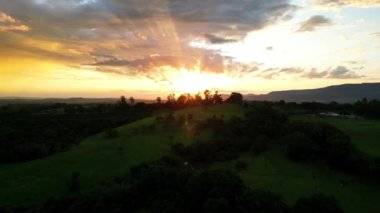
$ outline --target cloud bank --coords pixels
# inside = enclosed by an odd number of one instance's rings
[[[332,25],[332,21],[329,19],[323,16],[319,15],[316,15],[309,18],[309,19],[301,23],[300,22],[300,26],[297,32],[307,32],[314,31],[316,28],[328,26]]]
[[[23,24],[19,21],[5,13],[0,11],[0,31],[29,31],[29,27]]]
[[[3,32],[0,36],[0,44],[7,52],[64,61],[71,66],[90,65],[101,71],[131,69],[119,72],[126,75],[143,75],[156,68],[167,66],[173,68],[199,66],[207,72],[227,72],[229,68],[239,70],[242,66],[238,63],[232,63],[232,59],[221,55],[217,52],[189,46],[189,42],[201,38],[212,45],[237,42],[246,36],[248,32],[259,30],[271,25],[289,20],[292,16],[297,7],[291,4],[289,0],[246,0],[242,1],[230,0],[70,0],[66,1],[46,0],[17,0],[13,1],[0,1],[0,8],[6,12],[0,12],[0,28]],[[16,34],[6,34],[9,30]],[[13,40],[10,46],[9,39]]]

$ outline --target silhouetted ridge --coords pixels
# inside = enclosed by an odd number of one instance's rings
[[[333,101],[340,102],[354,102],[358,100],[363,98],[372,99],[380,99],[380,83],[364,83],[360,84],[346,84],[340,85],[330,86],[323,88],[316,89],[296,90],[277,91],[271,92],[265,95],[259,95],[249,94],[245,96],[245,100],[260,100],[275,101],[284,100],[290,102],[309,102],[313,101],[320,102],[329,102]]]

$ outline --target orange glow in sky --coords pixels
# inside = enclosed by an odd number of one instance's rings
[[[0,1],[0,97],[116,97],[123,95],[149,98],[164,97],[169,93],[195,93],[206,89],[217,90],[221,93],[228,93],[233,91],[245,93],[265,93],[276,90],[316,88],[336,84],[380,81],[380,1],[353,1],[271,0],[224,1],[214,0],[175,1],[159,0],[146,2],[141,0],[110,1],[106,0],[74,1],[30,0],[28,1]]]

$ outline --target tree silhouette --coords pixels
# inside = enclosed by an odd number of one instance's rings
[[[241,104],[242,104],[243,100],[243,95],[239,93],[235,92],[232,92],[230,96],[226,101],[226,103]]]
[[[203,92],[204,96],[204,103],[207,105],[212,103],[212,95],[210,90],[206,90]]]
[[[199,92],[194,96],[194,100],[195,104],[201,104],[202,102],[202,98],[200,93]]]
[[[127,101],[125,97],[126,96],[121,96],[119,101],[118,104],[121,108],[125,107],[129,104],[127,104]]]
[[[218,94],[218,91],[215,91],[213,97],[213,103],[216,104],[222,104],[223,102],[223,100],[220,94]]]
[[[132,97],[130,97],[129,100],[130,104],[134,104],[135,103],[135,99]]]
[[[162,101],[160,97],[157,97],[156,100],[157,104],[161,104]]]
[[[183,94],[179,96],[177,100],[177,105],[181,107],[181,106],[185,106],[187,103],[187,96]]]
[[[175,94],[169,94],[167,97],[167,102],[165,102],[169,105],[174,105],[176,102]]]

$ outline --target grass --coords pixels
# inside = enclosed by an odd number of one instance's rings
[[[361,151],[375,157],[380,157],[380,120],[356,119],[332,118],[327,118],[307,116],[296,116],[295,119],[322,121],[330,124],[338,128],[350,136],[353,144]]]
[[[154,130],[149,132],[139,131],[146,129],[147,126],[154,125],[156,117],[152,116],[117,128],[119,134],[116,138],[106,139],[103,133],[97,134],[86,139],[77,146],[68,151],[50,156],[45,158],[23,163],[0,165],[0,205],[27,204],[37,204],[43,202],[52,196],[60,196],[70,194],[68,185],[73,172],[80,172],[81,191],[86,192],[102,182],[127,173],[130,167],[144,162],[158,159],[169,152],[171,144],[179,142],[184,143],[190,143],[201,137],[207,137],[207,132],[199,135],[194,135],[187,127],[167,129],[162,129],[162,127],[158,127]],[[213,116],[223,116],[226,118],[242,115],[242,109],[236,106],[228,105],[223,106],[190,108],[176,112],[175,115],[191,113],[194,114],[194,120],[200,121]]]
[[[368,183],[359,178],[331,170],[327,168],[301,163],[296,163],[288,160],[281,150],[276,149],[264,153],[258,156],[254,157],[247,154],[234,161],[221,163],[214,165],[219,168],[234,170],[234,166],[237,161],[244,161],[248,162],[248,166],[247,170],[240,172],[239,175],[250,188],[257,189],[265,189],[280,194],[287,204],[292,205],[301,197],[307,197],[317,193],[323,193],[335,197],[346,213],[364,212],[372,213],[380,212],[380,206],[378,206],[380,185],[373,183]],[[341,181],[346,181],[348,185],[342,186]]]
[[[0,165],[0,205],[9,204],[38,204],[53,196],[58,196],[70,194],[67,186],[73,172],[80,172],[81,192],[86,192],[102,182],[127,173],[129,168],[140,163],[157,159],[168,153],[171,144],[179,142],[189,144],[200,138],[206,138],[210,136],[207,131],[195,136],[191,130],[192,122],[187,126],[165,129],[158,125],[154,131],[144,132],[145,127],[155,124],[156,117],[152,116],[117,128],[119,135],[111,139],[104,138],[104,133],[91,136],[69,151],[57,154],[46,158],[24,163]],[[293,162],[287,159],[279,149],[273,149],[255,157],[246,154],[234,161],[214,164],[218,168],[234,169],[235,161],[242,160],[248,162],[248,170],[238,173],[247,185],[253,188],[263,188],[281,194],[284,201],[291,205],[300,197],[309,196],[319,192],[334,196],[348,213],[361,212],[380,212],[378,201],[380,186],[374,183],[368,183],[356,177],[334,171],[327,168],[306,164]],[[380,121],[365,120],[321,119],[341,129],[351,136],[353,143],[358,146],[361,150],[376,156],[380,155],[378,138],[380,133]],[[193,113],[195,122],[214,116],[223,117],[227,119],[236,116],[242,116],[243,109],[232,105],[225,105],[221,106],[190,108],[175,112],[175,116]],[[341,186],[341,181],[348,182],[346,186]],[[301,119],[313,119],[304,117]]]

